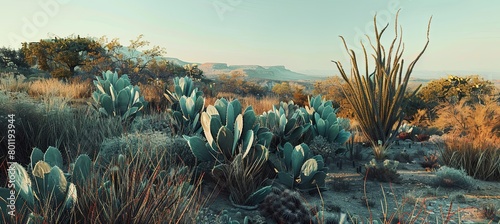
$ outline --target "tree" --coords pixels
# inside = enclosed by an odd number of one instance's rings
[[[245,80],[246,74],[243,70],[234,70],[227,74],[220,74],[218,79],[220,83],[219,87],[218,92],[225,92],[232,93],[244,96],[248,94],[255,95],[262,95],[264,92],[264,88],[256,83],[249,81]]]
[[[485,80],[477,75],[472,75],[464,77],[454,76],[450,76],[447,78],[442,78],[438,80],[431,81],[418,92],[418,96],[428,105],[428,109],[432,109],[440,103],[443,102],[458,102],[462,100],[473,103],[480,103],[482,97],[494,94],[495,88],[494,84],[490,81]]]
[[[87,61],[92,61],[92,55],[96,55],[104,49],[95,41],[89,38],[71,37],[72,36],[65,38],[58,38],[43,40],[38,41],[40,42],[22,43],[22,51],[27,62],[31,65],[37,65],[39,69],[50,72],[53,77],[62,78],[74,76],[76,67],[86,65]]]
[[[280,101],[281,99],[285,100],[291,98],[292,94],[293,96],[293,91],[291,86],[289,82],[282,82],[282,83],[274,85],[272,89],[272,92],[276,94],[280,97]]]
[[[100,73],[107,70],[116,71],[120,74],[128,74],[133,84],[140,83],[146,83],[148,79],[166,78],[170,79],[172,74],[179,75],[184,75],[183,73],[176,74],[180,70],[175,65],[159,57],[166,53],[165,49],[158,46],[152,46],[151,48],[147,48],[151,42],[143,40],[143,35],[139,35],[135,40],[130,40],[130,44],[128,46],[124,46],[120,43],[118,38],[114,38],[110,42],[106,36],[101,37],[97,41],[104,50],[103,52],[99,52],[94,56],[95,60],[90,61],[82,68],[89,73]],[[148,71],[148,68],[152,68],[158,71],[162,70],[168,73],[167,74]]]
[[[313,94],[316,95],[320,94],[326,98],[333,101],[335,108],[339,108],[339,111],[337,112],[337,116],[347,118],[354,119],[354,110],[352,106],[348,100],[346,94],[342,89],[347,87],[347,83],[338,76],[333,76],[321,81],[315,81],[314,86]]]
[[[0,48],[0,68],[8,68],[17,70],[19,68],[28,69],[29,67],[25,60],[24,53],[19,49],[17,50],[4,47]]]

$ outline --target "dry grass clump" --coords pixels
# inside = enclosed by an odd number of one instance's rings
[[[43,96],[47,97],[51,97],[55,96],[76,99],[87,98],[91,97],[92,89],[91,83],[89,79],[84,81],[77,79],[73,79],[67,82],[53,78],[49,79],[44,79],[35,81],[29,86],[28,90],[28,94],[31,96],[38,97]]]
[[[441,152],[442,159],[444,164],[451,167],[464,169],[468,175],[481,180],[492,180],[496,181],[500,180],[500,105],[492,99],[486,99],[483,104],[474,104],[472,105],[462,102],[455,104],[443,104],[438,112],[439,117],[435,124],[449,132],[443,138],[444,142]]]
[[[253,96],[240,96],[236,94],[223,92],[219,92],[216,97],[207,97],[206,100],[205,105],[214,105],[215,101],[220,98],[225,98],[229,100],[230,101],[234,99],[238,99],[241,103],[243,108],[245,108],[248,106],[252,106],[252,107],[256,114],[261,114],[268,111],[273,108],[271,107],[274,105],[279,104],[280,101],[278,97],[270,96],[259,97]]]
[[[25,81],[26,77],[23,75],[15,75],[14,73],[10,72],[8,73],[4,73],[0,74],[0,90],[5,90],[11,92],[24,92],[28,89],[29,85],[29,83]]]
[[[195,223],[198,212],[206,202],[201,193],[201,181],[194,178],[192,173],[188,168],[173,165],[168,167],[161,166],[151,159],[146,150],[141,150],[133,156],[121,156],[104,170],[94,170],[95,173],[87,184],[79,189],[79,198],[77,208],[73,220],[84,223]]]

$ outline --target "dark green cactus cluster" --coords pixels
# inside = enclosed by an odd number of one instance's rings
[[[272,192],[266,197],[263,203],[259,207],[261,214],[265,217],[271,219],[277,223],[287,223],[294,224],[311,223],[313,215],[298,192],[293,191],[288,189],[282,190],[277,188],[273,188]]]
[[[71,173],[65,173],[62,171],[63,163],[62,155],[57,148],[49,147],[44,154],[40,149],[34,148],[31,154],[31,161],[29,165],[29,169],[32,173],[28,173],[24,167],[17,163],[13,163],[9,169],[9,173],[13,175],[14,179],[14,188],[18,195],[15,202],[16,211],[30,214],[20,217],[27,217],[26,222],[51,222],[60,217],[65,217],[64,215],[75,209],[78,198],[76,185],[83,185],[90,175],[91,163],[92,163],[88,155],[80,155],[72,166],[73,168]],[[52,217],[43,217],[44,214],[36,214],[47,206],[51,206],[59,214],[53,214]],[[9,197],[11,189],[5,188],[0,188],[0,196],[5,199]],[[2,202],[1,208],[4,212],[9,211]],[[9,217],[6,213],[2,217]]]
[[[96,104],[94,107],[102,114],[106,116],[120,117],[122,121],[127,121],[132,120],[137,116],[139,116],[147,104],[143,96],[140,96],[140,90],[138,86],[132,86],[127,75],[123,75],[119,78],[116,72],[107,71],[102,73],[102,78],[97,76],[93,83],[96,87],[96,91],[93,92],[92,96]]]
[[[204,109],[205,99],[203,96],[203,92],[194,87],[192,79],[187,76],[183,78],[178,77],[174,78],[174,92],[166,90],[164,95],[171,104],[171,110],[173,123],[175,127],[175,133],[180,135],[182,134],[187,135],[200,134],[202,131],[200,120],[200,116]]]

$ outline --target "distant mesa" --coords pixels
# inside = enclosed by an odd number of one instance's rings
[[[198,68],[201,69],[208,78],[213,78],[217,77],[221,74],[228,74],[232,71],[242,71],[246,73],[248,79],[258,79],[280,81],[294,81],[313,80],[317,80],[321,79],[321,78],[300,73],[292,71],[281,65],[271,66],[249,65],[229,65],[226,63],[217,63],[213,62],[205,63],[196,63],[186,62],[176,58],[171,58],[167,57],[165,59],[179,65],[183,66],[187,64],[198,64]]]

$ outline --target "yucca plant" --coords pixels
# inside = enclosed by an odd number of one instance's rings
[[[355,115],[365,136],[370,140],[374,148],[375,156],[377,160],[382,160],[385,154],[385,150],[391,145],[396,135],[397,129],[401,125],[404,115],[402,109],[406,101],[405,94],[410,76],[415,65],[427,48],[429,41],[430,19],[427,31],[427,41],[424,47],[414,60],[410,63],[405,72],[403,67],[404,63],[402,56],[404,49],[402,38],[399,34],[401,31],[397,24],[399,11],[395,21],[395,36],[388,49],[382,45],[381,41],[383,33],[387,30],[388,24],[379,32],[375,15],[374,19],[375,43],[368,38],[370,44],[374,52],[372,56],[374,60],[375,69],[372,73],[369,69],[368,54],[364,45],[362,43],[363,54],[365,62],[364,73],[362,66],[358,64],[358,59],[354,51],[348,48],[345,39],[341,36],[344,46],[350,57],[351,65],[351,73],[349,77],[339,61],[333,61],[336,65],[342,77],[346,82],[346,87],[342,87],[344,92],[348,97],[348,100],[353,107]],[[419,88],[417,88],[408,97],[415,95]]]

